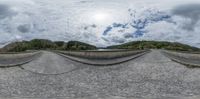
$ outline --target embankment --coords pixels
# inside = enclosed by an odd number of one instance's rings
[[[183,52],[185,53],[170,51],[162,51],[164,54],[172,60],[179,63],[183,64],[190,67],[200,67],[200,54],[195,54],[189,53]]]
[[[34,51],[34,52],[17,53],[0,53],[0,67],[10,67],[17,66],[27,63],[31,61],[40,55],[41,52]]]

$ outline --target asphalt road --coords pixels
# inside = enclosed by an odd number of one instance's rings
[[[75,98],[80,99],[141,99],[199,99],[198,95],[200,95],[200,69],[196,68],[192,69],[172,61],[168,58],[161,54],[160,51],[154,50],[153,51],[136,59],[121,64],[110,66],[103,66],[103,67],[88,65],[83,64],[74,62],[66,59],[60,56],[54,55],[48,51],[44,53],[48,53],[40,57],[47,58],[53,59],[49,62],[51,63],[43,64],[46,66],[54,65],[57,67],[49,67],[54,69],[56,72],[61,70],[57,68],[63,68],[62,70],[67,72],[61,74],[49,75],[45,74],[35,73],[26,69],[26,67],[32,69],[37,67],[28,67],[31,65],[27,65],[21,66],[25,69],[19,67],[5,68],[0,68],[0,95],[1,99],[54,99],[71,99]],[[49,73],[50,71],[46,70],[42,67],[40,72],[45,72]],[[40,63],[36,63],[33,61],[29,64],[42,65]],[[58,65],[61,61],[66,67],[61,67],[64,65]],[[55,60],[59,59],[60,61],[52,64]],[[34,61],[39,62],[40,59]],[[58,73],[53,71],[51,72]]]

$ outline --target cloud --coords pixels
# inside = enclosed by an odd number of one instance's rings
[[[190,22],[184,25],[183,28],[189,30],[194,30],[194,28],[197,23],[200,19],[200,4],[188,4],[186,5],[181,5],[176,7],[172,10],[172,14],[186,18],[189,18],[190,20]]]
[[[30,26],[29,24],[23,24],[25,25],[21,25],[17,27],[18,31],[20,31],[22,33],[28,33],[29,32],[31,27]]]
[[[124,38],[129,39],[129,38],[133,38],[134,37],[132,33],[126,33],[122,36],[124,36]]]
[[[141,38],[146,34],[144,33],[148,33],[146,29],[146,27],[153,24],[154,23],[156,23],[164,21],[170,23],[174,24],[173,23],[171,20],[171,16],[166,13],[167,12],[160,11],[157,9],[151,9],[147,8],[149,9],[143,9],[138,12],[137,9],[131,10],[133,9],[128,9],[129,14],[131,19],[130,20],[129,22],[125,23],[116,23],[116,22],[107,27],[106,28],[103,33],[104,37],[107,38],[106,40],[107,41],[109,41],[115,43],[121,43],[129,41],[139,39],[137,38]],[[110,39],[112,40],[107,40],[108,39]],[[151,30],[150,32],[152,32]]]
[[[109,31],[110,32],[113,28],[110,26],[109,26],[104,30],[103,35],[107,35]]]
[[[0,4],[0,19],[3,19],[9,17],[13,17],[11,16],[16,15],[16,11],[15,13],[9,6],[4,4]]]
[[[97,28],[97,25],[93,24],[92,25],[86,26],[84,26],[84,30],[87,30],[91,28]]]
[[[127,41],[123,38],[118,37],[114,37],[110,40],[113,42],[118,43],[125,43]]]
[[[91,1],[79,1],[79,3],[89,3],[93,1]]]
[[[177,6],[184,3],[188,4],[192,2],[199,2],[199,0],[155,0],[0,0],[0,45],[4,44],[4,42],[9,42],[17,40],[15,39],[28,40],[38,38],[68,41],[73,40],[77,40],[85,42],[99,46],[104,46],[138,40],[158,40],[177,41],[183,43],[194,45],[200,47],[199,40],[200,36],[199,32],[200,22],[196,22],[200,19],[199,11],[197,6],[191,5],[195,7],[192,8],[188,6],[185,8],[186,5]],[[106,18],[105,22],[98,22],[91,17],[100,12],[109,14],[109,18]],[[194,30],[189,32],[188,30]],[[168,13],[171,11],[173,13]]]

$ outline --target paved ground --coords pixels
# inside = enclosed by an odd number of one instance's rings
[[[43,51],[41,57],[40,57],[29,63],[22,66],[22,68],[29,71],[38,73],[43,74],[60,74],[69,72],[74,70],[80,67],[81,64],[68,59],[51,52],[49,52]]]
[[[194,69],[188,68],[180,64],[174,62],[160,53],[159,51],[153,50],[153,51],[145,55],[131,61],[117,65],[101,67],[97,66],[86,65],[78,63],[74,64],[74,66],[68,65],[74,63],[64,64],[70,68],[65,70],[70,70],[73,68],[77,68],[73,70],[62,74],[54,75],[39,74],[24,70],[19,67],[5,68],[0,68],[0,97],[7,99],[14,97],[13,99],[26,99],[30,98],[35,99],[71,99],[75,98],[82,99],[80,98],[87,99],[135,99],[172,99],[199,99],[198,95],[200,95],[200,69],[196,68]],[[57,60],[57,58],[61,59],[60,57],[56,56],[55,60],[50,60],[53,61]]]

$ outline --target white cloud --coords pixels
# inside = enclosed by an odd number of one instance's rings
[[[183,29],[185,25],[189,23],[190,19],[175,15],[177,16],[172,15],[170,21],[174,21],[175,23],[165,21],[161,21],[149,24],[142,30],[146,31],[144,35],[140,37],[131,37],[131,34],[138,30],[129,25],[127,29],[117,28],[113,29],[108,35],[103,35],[104,30],[110,25],[114,23],[131,23],[132,18],[129,13],[128,9],[134,9],[138,15],[137,18],[140,19],[144,19],[150,15],[143,15],[144,9],[156,9],[170,14],[171,9],[173,9],[177,6],[185,4],[196,3],[200,3],[200,0],[134,0],[85,0],[84,2],[81,0],[0,0],[0,4],[8,6],[9,10],[5,10],[6,14],[2,20],[0,17],[0,44],[4,42],[9,42],[14,41],[17,39],[22,39],[27,40],[35,38],[42,38],[54,40],[62,40],[66,41],[73,40],[78,40],[99,46],[105,46],[122,42],[128,42],[134,40],[139,40],[143,39],[150,40],[158,40],[177,41],[193,45],[200,47],[200,35],[199,30],[200,26],[198,22],[195,24],[194,31],[190,31],[190,33],[186,30]],[[99,22],[92,19],[92,16],[100,14],[99,12],[108,14],[102,21],[106,22]],[[92,25],[96,25],[96,27],[91,27]],[[9,14],[14,13],[16,14]],[[1,12],[1,6],[0,9]]]

